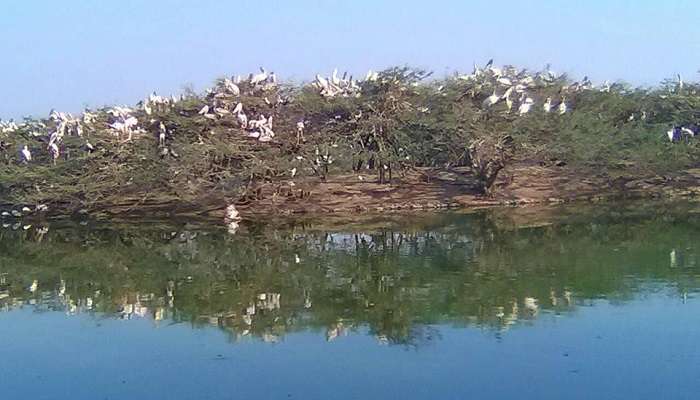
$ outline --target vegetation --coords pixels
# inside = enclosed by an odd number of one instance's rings
[[[290,191],[289,181],[322,181],[330,176],[354,174],[376,175],[378,182],[390,183],[415,168],[453,169],[461,166],[472,171],[476,189],[489,195],[500,171],[511,163],[557,164],[582,177],[594,174],[612,180],[620,176],[665,176],[697,164],[700,154],[697,142],[671,144],[664,134],[673,125],[700,121],[700,85],[667,81],[653,89],[633,88],[621,83],[602,89],[582,89],[565,76],[550,78],[546,84],[532,84],[527,93],[536,101],[531,111],[523,116],[502,102],[489,107],[483,105],[496,88],[493,81],[456,76],[428,80],[430,73],[406,67],[386,69],[375,78],[359,81],[359,95],[323,97],[314,85],[255,85],[243,80],[238,97],[220,90],[226,83],[220,79],[213,90],[202,95],[189,91],[168,106],[154,107],[149,115],[141,106],[133,110],[140,127],[131,140],[115,134],[108,108],[92,112],[94,121],[84,124],[81,136],[67,135],[60,144],[60,156],[54,163],[47,149],[49,133],[58,129],[56,120],[28,120],[16,130],[0,133],[0,204],[57,204],[78,208],[149,203],[195,203],[212,196],[245,203],[261,199],[263,186],[276,195],[304,196],[304,192]],[[249,137],[229,109],[213,118],[198,112],[206,105],[232,106],[242,102],[250,119],[261,114],[275,118],[275,139],[265,143]],[[565,95],[570,110],[564,114],[543,112],[542,105],[547,96],[558,99]],[[34,156],[32,161],[24,164],[18,150],[26,144]],[[160,122],[169,131],[164,144],[158,141]],[[306,121],[303,133],[296,128],[299,120]],[[95,148],[88,152],[87,141]]]
[[[424,218],[401,218],[376,225],[338,232],[319,226],[301,223],[253,225],[247,235],[232,235],[206,227],[145,223],[137,225],[52,226],[0,230],[0,310],[33,304],[39,309],[84,312],[124,318],[141,315],[190,323],[194,326],[216,325],[235,336],[249,334],[266,340],[300,330],[325,330],[331,337],[338,329],[367,329],[380,339],[399,344],[420,344],[431,324],[475,325],[499,332],[519,322],[536,320],[538,312],[569,313],[597,298],[620,303],[646,293],[647,284],[676,297],[699,291],[696,242],[698,220],[697,205],[647,204],[647,209],[618,204],[613,207],[567,207],[534,212],[514,210],[494,210],[466,215],[443,214]],[[279,295],[277,304],[266,304],[264,300]],[[256,304],[255,314],[246,310]]]

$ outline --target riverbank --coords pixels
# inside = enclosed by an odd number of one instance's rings
[[[597,87],[589,82],[573,82],[567,77],[503,66],[426,82],[429,72],[403,67],[390,68],[359,81],[334,75],[301,85],[279,83],[276,77],[222,78],[202,94],[188,91],[175,98],[150,95],[132,107],[115,106],[85,111],[79,116],[53,111],[48,118],[0,124],[0,209],[10,218],[40,215],[88,214],[97,217],[123,217],[197,215],[221,218],[226,207],[234,204],[244,219],[260,215],[333,214],[537,204],[628,198],[696,196],[699,178],[700,142],[687,132],[681,141],[668,126],[695,126],[695,105],[700,99],[700,84],[688,83],[681,87],[667,82],[654,89],[631,88],[621,83]]]
[[[619,176],[614,179],[604,176],[578,174],[565,167],[553,165],[545,166],[521,161],[508,166],[497,181],[492,195],[486,196],[478,191],[467,167],[449,169],[415,168],[386,183],[380,183],[377,177],[351,174],[330,176],[326,179],[311,178],[273,182],[261,185],[255,191],[257,197],[234,203],[244,219],[253,219],[264,216],[306,215],[344,217],[356,217],[358,213],[416,212],[442,209],[465,210],[502,206],[521,206],[555,204],[575,202],[598,202],[620,199],[663,199],[694,198],[700,196],[700,169],[688,169],[669,176]],[[121,198],[121,202],[97,202],[86,208],[67,203],[54,202],[46,212],[37,213],[35,204],[7,204],[0,206],[0,211],[10,212],[30,208],[25,217],[58,217],[72,215],[89,215],[95,218],[144,218],[197,217],[223,220],[227,199],[223,196],[210,195],[188,201],[177,199],[161,201],[144,193],[138,196]],[[10,214],[4,219],[17,219]]]

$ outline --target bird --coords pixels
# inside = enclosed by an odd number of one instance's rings
[[[496,90],[494,89],[493,93],[482,102],[483,107],[490,107],[496,104],[501,98],[502,97],[496,94]]]
[[[210,107],[208,105],[204,105],[200,110],[198,113],[200,115],[204,115],[208,114]]]
[[[681,130],[679,127],[675,126],[666,132],[669,139],[669,141],[673,143],[681,140]]]
[[[689,142],[690,138],[695,137],[698,133],[700,129],[697,124],[692,124],[685,126],[681,127],[681,134],[686,140],[686,142]]]
[[[551,112],[552,106],[552,98],[550,97],[548,97],[545,102],[543,106],[543,109],[545,113],[547,113]]]
[[[560,115],[561,115],[565,114],[568,110],[568,108],[565,97],[562,97],[562,100],[558,107],[558,111]]]
[[[27,163],[31,161],[32,159],[32,155],[27,145],[25,144],[22,149],[21,151],[21,155],[24,162]]]
[[[256,74],[251,74],[250,79],[250,84],[252,85],[256,85],[265,81],[268,79],[268,75],[266,71],[263,67],[260,67],[260,73]]]
[[[167,129],[163,122],[160,122],[159,125],[159,144],[160,146],[164,146],[167,132]]]
[[[60,153],[58,145],[54,142],[54,143],[49,144],[49,150],[52,157],[53,163],[55,164],[60,155]]]
[[[240,213],[237,210],[234,204],[230,204],[226,207],[225,214],[225,222],[227,223],[240,221],[241,219]]]
[[[532,107],[534,103],[533,99],[523,94],[523,96],[521,99],[521,103],[519,107],[518,111],[521,116],[528,113]]]

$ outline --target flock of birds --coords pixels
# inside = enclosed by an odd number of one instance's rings
[[[491,108],[500,103],[505,104],[505,108],[508,113],[515,111],[521,116],[530,113],[537,104],[534,92],[556,86],[565,81],[565,75],[557,75],[547,67],[544,71],[533,74],[525,70],[519,70],[512,66],[498,67],[493,66],[493,60],[489,60],[485,66],[481,67],[475,65],[472,74],[458,75],[457,79],[470,83],[476,89],[470,92],[473,98],[483,91],[492,88],[492,94],[482,101],[483,108]],[[576,82],[570,85],[561,85],[556,96],[549,96],[542,102],[542,110],[546,113],[555,112],[562,115],[570,111],[571,107],[566,96],[571,96],[584,90],[591,90],[596,89],[587,76],[580,82]],[[607,81],[599,90],[604,91],[610,91],[610,85]]]
[[[86,109],[78,118],[63,112],[51,111],[48,121],[29,120],[19,124],[13,121],[0,121],[0,134],[8,134],[21,130],[29,131],[31,136],[40,137],[54,163],[61,157],[62,141],[68,135],[84,138],[83,149],[91,153],[95,149],[85,134],[87,128],[100,128],[109,130],[118,140],[131,141],[134,135],[155,133],[162,155],[178,156],[165,145],[172,133],[163,122],[158,120],[155,113],[169,109],[185,97],[165,97],[152,93],[134,107],[116,106],[95,112]],[[469,91],[465,94],[480,102],[483,108],[492,109],[501,104],[505,106],[504,111],[522,116],[539,107],[545,113],[567,114],[572,108],[570,101],[578,92],[589,90],[608,92],[612,89],[609,81],[600,86],[594,86],[586,76],[581,81],[567,84],[565,75],[557,75],[547,67],[541,72],[533,73],[510,66],[496,67],[491,59],[482,67],[475,65],[471,74],[457,75],[456,79],[468,83]],[[258,73],[250,74],[246,79],[239,76],[219,80],[215,86],[206,92],[204,105],[197,114],[213,121],[226,117],[233,116],[246,136],[262,142],[271,142],[275,136],[272,112],[266,114],[255,110],[260,108],[243,105],[242,95],[257,95],[271,108],[289,102],[275,90],[278,86],[276,74],[261,67]],[[346,72],[340,76],[336,68],[328,78],[318,74],[310,85],[323,98],[346,97],[361,97],[363,83],[381,80],[381,74],[370,70],[363,79],[356,80]],[[699,130],[697,125],[675,126],[667,132],[670,142],[676,142],[696,136]],[[23,144],[19,149],[20,160],[24,163],[31,163],[34,157],[28,144]],[[307,123],[302,117],[296,124],[297,141],[303,138]],[[679,75],[678,84],[681,89],[684,83]],[[483,93],[492,93],[483,100]],[[273,93],[277,96],[271,100],[269,93]]]
[[[685,125],[678,125],[673,127],[669,130],[667,132],[668,139],[673,143],[679,142],[684,139],[687,144],[690,140],[690,139],[696,136],[700,133],[700,127],[696,124],[689,124]]]

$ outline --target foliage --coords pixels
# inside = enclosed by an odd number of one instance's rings
[[[565,75],[529,91],[536,104],[530,113],[521,116],[501,102],[489,108],[482,104],[496,88],[487,82],[452,77],[426,81],[431,73],[406,67],[394,67],[379,73],[377,79],[360,81],[361,95],[322,97],[313,85],[281,85],[260,89],[241,83],[241,95],[228,100],[242,102],[250,118],[263,114],[274,119],[276,136],[272,142],[263,143],[248,137],[232,114],[210,119],[197,113],[204,105],[220,99],[211,92],[200,95],[190,91],[171,106],[156,108],[150,116],[139,108],[134,112],[143,131],[128,142],[108,128],[109,116],[106,109],[96,110],[96,121],[86,127],[82,137],[67,136],[61,145],[61,158],[52,164],[47,148],[47,132],[56,128],[53,120],[31,120],[13,133],[0,133],[0,202],[21,204],[60,203],[86,208],[107,204],[180,201],[186,203],[213,196],[241,201],[255,200],[262,185],[284,188],[295,173],[297,179],[325,178],[330,175],[359,173],[362,169],[376,174],[380,182],[391,182],[394,171],[401,173],[412,168],[448,168],[464,166],[473,168],[478,184],[486,191],[493,179],[475,166],[469,149],[476,143],[494,142],[507,135],[514,141],[508,158],[515,162],[527,160],[546,164],[554,160],[582,175],[595,174],[612,178],[624,175],[665,175],[696,165],[700,152],[697,142],[671,144],[664,135],[671,125],[693,123],[700,120],[700,94],[698,84],[687,83],[681,88],[669,80],[657,88],[631,88],[621,83],[610,86],[609,90],[569,90],[573,85]],[[544,113],[541,106],[546,97],[557,97],[566,92],[571,111],[565,114]],[[165,148],[158,145],[158,123],[163,122],[169,131]],[[19,158],[19,149],[26,143],[35,159],[26,165]],[[303,137],[296,132],[297,121],[305,121],[306,127]],[[96,148],[86,152],[86,139]]]

